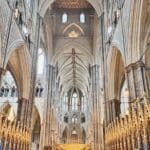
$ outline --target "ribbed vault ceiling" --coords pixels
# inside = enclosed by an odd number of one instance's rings
[[[78,88],[84,93],[86,93],[88,88],[89,88],[89,70],[88,72],[90,61],[89,63],[89,59],[81,50],[72,48],[73,49],[65,50],[61,56],[60,55],[57,62],[58,66],[58,75],[57,80],[59,80],[59,88],[60,90],[62,86],[62,92],[66,92],[73,87]]]

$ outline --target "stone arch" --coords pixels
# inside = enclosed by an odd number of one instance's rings
[[[63,35],[68,36],[69,33],[67,32],[70,32],[75,30],[75,32],[79,35],[77,36],[81,36],[84,35],[84,31],[83,30],[80,26],[75,23],[72,23],[70,24],[64,28],[63,33]],[[70,30],[71,30],[72,31],[70,31]]]
[[[25,46],[25,44],[23,40],[24,39],[18,39],[14,41],[9,45],[9,47],[7,49],[7,53],[6,58],[4,64],[4,66],[5,68],[11,55],[15,50],[19,47]]]
[[[145,50],[145,54],[144,54],[145,57],[144,58],[145,58],[145,63],[147,67],[150,67],[150,32],[147,34],[147,37],[145,41],[145,49],[144,49]],[[150,29],[150,28],[149,28]],[[150,30],[149,31],[150,31]]]
[[[62,133],[62,143],[65,143],[63,144],[67,143],[68,133],[68,129],[69,128],[65,127]]]
[[[108,76],[108,91],[109,99],[119,99],[120,95],[120,90],[123,80],[125,73],[124,68],[125,66],[122,54],[121,53],[118,48],[114,47],[113,46],[109,53],[107,60]]]
[[[8,120],[14,121],[16,118],[16,114],[13,106],[11,106],[13,105],[8,102],[3,103],[0,107],[0,113],[4,115]]]
[[[148,0],[142,0],[138,2],[137,1],[133,1],[131,5],[131,10],[133,10],[130,14],[130,20],[129,24],[130,24],[129,28],[129,32],[128,37],[129,37],[127,43],[128,43],[127,50],[128,64],[131,63],[133,63],[139,60],[141,56],[144,51],[144,41],[147,33],[149,29],[150,21],[150,13],[148,11],[150,10],[149,6],[150,7],[148,3],[149,3]]]
[[[39,7],[39,14],[43,17],[44,17],[47,10],[50,6],[55,0],[42,0]],[[87,2],[88,2],[92,5],[96,12],[99,17],[102,13],[103,11],[103,9],[102,2],[100,2],[97,0],[87,0]]]
[[[9,68],[13,76],[16,81],[16,82],[18,89],[18,97],[20,98],[24,98],[28,99],[29,97],[29,86],[30,82],[29,78],[30,74],[30,70],[31,60],[30,55],[26,46],[24,45],[23,45],[22,41],[18,41],[17,43],[12,45],[8,48],[9,50],[7,54],[6,59],[4,66],[5,69]]]
[[[145,52],[144,50],[145,54],[143,54],[143,58],[145,58],[146,73],[146,79],[148,87],[148,93],[149,91],[148,96],[150,93],[150,31],[147,35],[147,37],[145,41]]]

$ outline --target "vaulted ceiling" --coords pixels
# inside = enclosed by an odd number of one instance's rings
[[[72,88],[79,88],[83,93],[87,92],[87,90],[89,87],[89,70],[88,72],[89,66],[89,59],[81,50],[72,48],[73,49],[69,49],[65,51],[64,52],[62,56],[61,54],[61,58],[60,56],[57,63],[58,65],[59,74],[58,72],[59,84],[59,88],[63,87],[62,88],[62,91],[65,92]]]

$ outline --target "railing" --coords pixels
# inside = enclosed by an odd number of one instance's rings
[[[18,122],[18,123],[14,121],[15,122],[12,122],[5,118],[4,116],[0,115],[0,149],[5,150],[28,150],[30,149],[31,137],[30,130],[23,126]]]
[[[106,129],[106,134],[105,139],[106,149],[109,150],[131,150],[138,149],[149,150],[150,148],[150,104],[148,101],[148,99],[144,98],[144,99],[141,103],[137,98],[137,102],[131,106],[131,110],[128,115],[124,116],[125,117],[120,117],[113,121]]]

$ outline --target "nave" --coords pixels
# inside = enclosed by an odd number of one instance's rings
[[[150,150],[150,0],[42,0],[0,0],[0,150]]]

